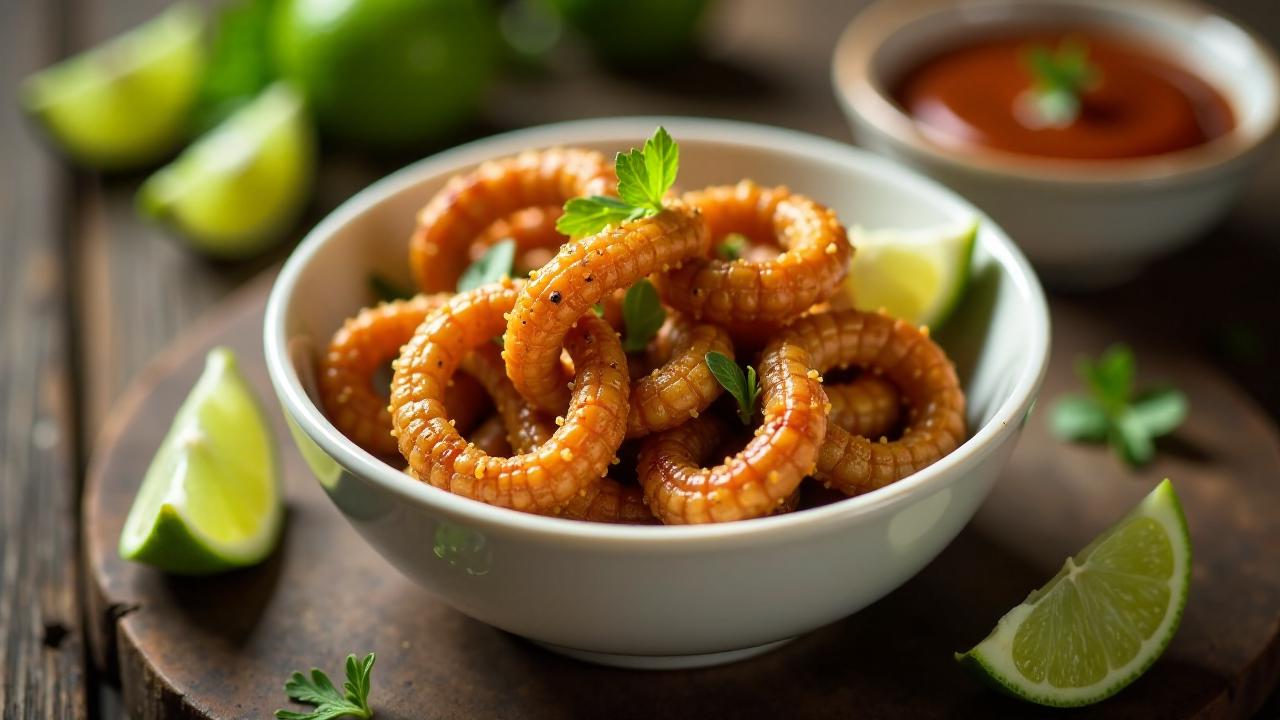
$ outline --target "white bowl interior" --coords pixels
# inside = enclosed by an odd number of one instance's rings
[[[640,144],[658,122],[664,123],[681,145],[680,187],[693,188],[751,178],[765,184],[784,184],[834,208],[845,223],[874,227],[915,227],[964,222],[978,214],[970,205],[942,188],[885,160],[837,143],[789,131],[724,121],[636,118],[567,123],[508,134],[446,152],[404,169],[359,194],[315,229],[282,273],[281,284],[293,286],[283,291],[283,336],[288,339],[295,373],[314,403],[303,412],[302,425],[360,455],[364,453],[338,435],[315,407],[313,360],[342,321],[373,301],[367,280],[374,271],[409,286],[406,245],[419,208],[451,176],[487,159],[505,156],[530,147],[572,144],[611,153]],[[975,251],[973,285],[964,303],[938,337],[956,363],[967,395],[972,444],[997,421],[1008,422],[1042,372],[1047,338],[1047,318],[1042,293],[1026,263],[1000,229],[984,218]],[[269,315],[267,342],[271,355],[272,319]],[[393,482],[417,485],[395,472]]]
[[[1275,123],[1280,91],[1273,73],[1268,71],[1272,62],[1266,49],[1242,28],[1220,16],[1205,13],[1179,2],[1113,2],[1109,0],[1033,0],[1015,3],[1008,0],[973,0],[932,10],[890,32],[872,56],[870,66],[871,83],[886,98],[903,74],[920,62],[958,42],[977,36],[1012,33],[1031,28],[1098,27],[1137,39],[1209,81],[1227,100],[1236,115],[1236,133],[1252,138],[1267,134]]]

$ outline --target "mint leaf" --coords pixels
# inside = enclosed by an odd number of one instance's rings
[[[1081,97],[1085,91],[1096,85],[1100,77],[1098,68],[1089,62],[1087,45],[1077,39],[1067,38],[1054,51],[1042,45],[1031,46],[1023,50],[1023,64],[1032,76],[1033,84],[1026,97],[1030,100],[1030,107],[1039,123],[1061,127],[1071,124],[1079,115],[1081,108]]]
[[[487,284],[500,281],[512,275],[516,246],[513,240],[507,239],[496,243],[487,250],[484,255],[469,266],[458,279],[457,292],[466,292]]]
[[[1146,393],[1137,398],[1130,407],[1130,413],[1133,417],[1132,422],[1139,424],[1151,438],[1155,438],[1168,434],[1177,428],[1187,416],[1187,403],[1185,395],[1178,390],[1166,389]]]
[[[678,169],[679,154],[678,147],[666,130],[661,125],[645,143],[643,149],[617,154],[614,166],[618,177],[618,194],[624,201],[636,207],[641,207],[653,213],[661,212],[663,196],[674,184]]]
[[[289,698],[297,702],[316,706],[314,710],[306,713],[286,710],[276,710],[275,717],[279,720],[334,720],[341,717],[370,718],[374,715],[367,701],[371,686],[370,677],[376,657],[374,653],[369,653],[364,659],[357,659],[355,655],[348,655],[345,664],[346,679],[340,692],[323,671],[313,668],[309,678],[296,671],[285,684],[285,690]]]
[[[1092,398],[1080,396],[1070,396],[1059,399],[1054,405],[1051,417],[1051,428],[1054,434],[1060,438],[1068,440],[1082,440],[1101,442],[1107,438],[1110,422],[1104,408]]]
[[[754,411],[754,407],[760,391],[755,368],[748,366],[746,372],[732,359],[720,352],[710,351],[704,357],[704,361],[721,386],[734,397],[738,404],[738,416],[744,425],[749,425]]]
[[[212,40],[193,112],[195,127],[202,132],[215,126],[273,82],[276,76],[270,45],[270,28],[275,4],[274,0],[243,0],[226,5],[218,12]]]
[[[1077,366],[1077,372],[1086,382],[1095,398],[1099,400],[1109,412],[1114,413],[1128,403],[1132,395],[1135,372],[1135,360],[1129,346],[1118,344],[1107,349],[1096,363],[1083,359]]]
[[[1154,456],[1155,450],[1151,435],[1147,432],[1140,419],[1135,416],[1130,409],[1126,409],[1119,416],[1112,425],[1111,433],[1109,437],[1111,444],[1119,453],[1124,460],[1132,466],[1138,466],[1148,463]]]
[[[557,219],[556,228],[560,233],[576,238],[596,234],[608,226],[643,217],[644,209],[634,207],[618,199],[604,196],[592,196],[572,199],[564,205],[564,213]]]
[[[665,322],[666,314],[655,288],[647,279],[641,279],[629,288],[624,296],[622,310],[625,329],[625,336],[622,345],[625,352],[638,352],[643,350]]]

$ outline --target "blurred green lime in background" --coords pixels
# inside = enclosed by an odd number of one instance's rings
[[[665,69],[684,61],[696,45],[698,27],[708,5],[708,0],[548,0],[578,32],[602,61],[620,69],[639,72]]]
[[[171,164],[154,173],[139,189],[138,202],[143,213],[174,229],[196,249],[214,257],[232,259],[252,256],[268,248],[297,220],[309,197],[316,160],[315,137],[300,95],[285,83],[274,84],[206,135],[198,139]]]
[[[190,116],[205,63],[202,39],[203,19],[198,9],[190,3],[179,3],[158,17],[98,47],[58,63],[28,78],[22,89],[22,105],[29,114],[37,118],[65,153],[83,165],[106,170],[130,169],[156,162],[173,152],[188,136]]]
[[[284,0],[277,9],[272,35],[278,72],[302,90],[323,131],[343,141],[384,150],[419,146],[449,137],[474,116],[498,67],[500,54],[494,7],[482,0]]]

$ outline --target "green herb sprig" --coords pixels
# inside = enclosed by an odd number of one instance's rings
[[[732,359],[720,352],[712,351],[705,354],[704,361],[722,387],[737,401],[739,418],[744,425],[750,425],[760,390],[756,370],[748,364],[745,371]]]
[[[646,279],[641,279],[629,288],[623,297],[622,312],[625,329],[625,334],[622,344],[624,351],[629,353],[643,351],[665,322],[666,312],[662,305],[655,287]]]
[[[1078,117],[1081,110],[1081,96],[1099,82],[1102,73],[1089,61],[1087,44],[1076,38],[1065,38],[1055,50],[1042,45],[1032,45],[1025,49],[1023,56],[1024,64],[1033,76],[1033,85],[1026,97],[1038,123],[1058,127],[1069,125]]]
[[[340,692],[323,671],[313,668],[309,678],[296,671],[285,684],[285,690],[290,699],[300,703],[315,705],[314,711],[303,713],[285,710],[276,710],[275,717],[279,720],[333,720],[344,717],[367,719],[374,716],[367,699],[370,691],[370,674],[375,661],[375,653],[370,653],[361,660],[353,654],[347,656],[345,664],[346,679]]]
[[[1170,388],[1135,394],[1136,365],[1132,352],[1126,345],[1115,345],[1107,350],[1096,362],[1085,358],[1077,363],[1077,372],[1088,390],[1088,395],[1066,395],[1056,401],[1051,417],[1051,429],[1059,438],[1071,441],[1107,442],[1123,460],[1132,466],[1140,466],[1150,461],[1155,455],[1154,439],[1172,433],[1187,416],[1187,400],[1182,392]]]
[[[717,254],[721,259],[732,261],[741,258],[748,244],[748,239],[743,235],[739,233],[730,233],[719,244],[716,249]]]
[[[478,259],[468,266],[459,278],[457,285],[457,292],[466,292],[487,284],[494,283],[513,275],[516,244],[513,239],[505,239],[494,244]]]
[[[663,210],[662,199],[675,182],[679,164],[679,147],[663,127],[659,127],[641,148],[618,154],[615,159],[615,169],[618,179],[618,197],[596,196],[570,199],[565,205],[563,215],[557,220],[556,227],[560,232],[573,237],[580,237],[600,232],[604,227],[655,215]]]

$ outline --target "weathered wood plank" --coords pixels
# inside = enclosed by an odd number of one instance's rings
[[[0,94],[8,105],[0,117],[0,310],[3,345],[0,355],[0,715],[6,718],[84,718],[87,712],[75,523],[78,486],[74,464],[73,388],[68,360],[67,287],[61,208],[69,189],[66,176],[11,105],[23,76],[56,58],[62,43],[58,3],[4,3],[0,5]]]

